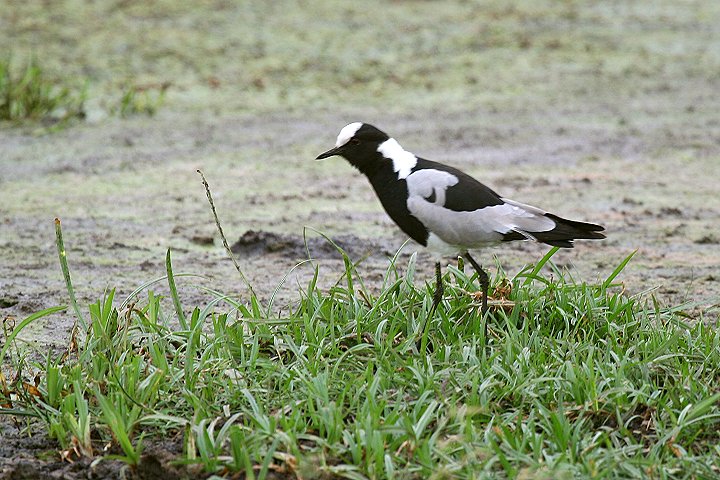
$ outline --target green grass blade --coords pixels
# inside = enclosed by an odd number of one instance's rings
[[[151,286],[166,280],[168,278],[166,274],[164,276],[156,278],[150,281],[144,283],[139,286],[128,295],[123,301],[118,308],[118,311],[123,311],[139,293]],[[174,278],[181,277],[190,277],[207,278],[206,276],[197,274],[187,273],[174,273]]]
[[[532,273],[527,274],[526,279],[523,284],[523,286],[528,286],[537,276],[540,271],[545,265],[559,249],[559,247],[552,247],[535,266],[531,272]]]
[[[716,404],[720,401],[720,392],[713,395],[702,400],[696,404],[691,407],[688,411],[685,417],[685,421],[689,424],[694,420],[704,415]]]
[[[5,415],[20,416],[31,417],[35,418],[42,419],[42,416],[36,412],[26,410],[22,410],[13,408],[14,409],[8,409],[0,407],[0,415]]]
[[[348,293],[352,295],[355,291],[355,287],[353,273],[357,274],[357,268],[361,263],[363,259],[356,262],[352,261],[346,251],[334,241],[331,237],[320,231],[311,227],[304,227],[303,232],[303,238],[305,243],[306,251],[309,260],[311,260],[308,246],[306,233],[308,230],[316,233],[328,242],[342,257],[344,266],[344,274],[338,280],[337,284],[339,285],[343,278],[346,277],[347,287]],[[361,286],[364,293],[366,290],[361,277],[358,276],[357,279]]]
[[[120,412],[114,404],[112,403],[96,389],[94,392],[102,411],[105,421],[112,432],[115,438],[125,454],[129,463],[136,465],[140,459],[138,448],[133,446],[126,426]]]
[[[71,304],[76,314],[76,321],[73,327],[73,339],[77,328],[77,322],[80,322],[83,331],[87,331],[88,324],[81,312],[79,308],[71,278],[67,260],[67,256],[62,235],[61,222],[59,218],[55,218],[56,242],[61,268],[66,285],[67,290],[69,295]]]
[[[637,252],[638,250],[636,249],[627,256],[613,271],[607,278],[603,283],[602,286],[605,289],[609,288],[615,278],[622,272],[633,257]]]
[[[188,325],[182,307],[177,290],[172,269],[171,256],[171,250],[168,248],[166,255],[166,266],[168,283],[178,320],[183,330],[188,330]]]
[[[274,289],[267,304],[266,310],[266,314],[268,318],[272,316],[272,309],[275,299],[287,280],[295,271],[297,269],[308,263],[311,263],[309,259],[301,261],[292,267],[282,278]]]
[[[57,306],[53,307],[50,307],[41,311],[34,313],[27,317],[18,324],[8,336],[5,340],[4,346],[0,352],[0,366],[3,363],[6,353],[13,341],[22,330],[34,321],[45,316],[61,311],[65,310],[67,306]]]

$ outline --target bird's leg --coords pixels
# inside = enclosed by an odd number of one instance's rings
[[[465,252],[464,255],[471,264],[478,274],[478,278],[480,283],[481,289],[483,295],[482,300],[481,312],[483,315],[488,311],[487,301],[489,289],[489,276],[485,271],[473,258],[468,252]]]
[[[433,297],[433,302],[429,314],[426,318],[421,337],[416,343],[416,345],[420,352],[427,352],[428,344],[428,336],[431,318],[433,317],[442,299],[444,293],[444,289],[442,284],[441,267],[440,262],[436,262],[435,266],[436,274],[436,285]],[[432,349],[432,344],[430,344],[430,348]]]
[[[436,262],[435,266],[436,278],[436,286],[433,297],[433,301],[430,316],[432,316],[442,300],[444,292],[444,288],[442,282],[441,270],[441,266],[440,262]]]

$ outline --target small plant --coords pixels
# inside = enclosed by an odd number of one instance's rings
[[[16,122],[27,121],[39,121],[53,125],[62,124],[72,119],[81,119],[85,117],[84,103],[86,99],[86,88],[75,89],[58,80],[54,80],[48,77],[35,60],[31,61],[25,66],[23,75],[14,74],[10,59],[0,60],[0,120]]]
[[[143,114],[149,116],[153,116],[164,101],[165,93],[171,83],[165,82],[160,84],[142,85],[128,85],[124,90],[123,94],[115,111],[118,115],[124,118],[134,115]]]

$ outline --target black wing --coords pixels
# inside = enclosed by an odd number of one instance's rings
[[[501,205],[505,203],[496,192],[467,174],[455,168],[436,162],[419,158],[417,164],[413,171],[424,169],[433,169],[449,173],[457,177],[459,181],[456,185],[448,187],[445,194],[445,203],[444,207],[454,211],[473,211],[490,206]]]

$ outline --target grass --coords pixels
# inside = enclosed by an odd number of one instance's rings
[[[62,125],[72,119],[81,119],[85,117],[84,105],[86,98],[86,89],[70,86],[61,81],[52,79],[48,76],[37,62],[31,61],[26,64],[21,75],[17,75],[13,70],[10,59],[0,60],[0,120],[13,122],[32,121],[39,121],[55,125]]]
[[[0,61],[0,121],[6,121],[18,124],[32,122],[45,124],[57,129],[66,126],[70,120],[84,119],[86,115],[85,106],[87,99],[87,83],[81,88],[70,85],[67,81],[50,77],[40,65],[34,60],[29,61],[22,69],[22,74],[18,75],[9,57]],[[135,115],[153,116],[163,104],[166,90],[171,86],[169,82],[143,85],[128,84],[123,87],[121,96],[116,106],[110,108],[109,113],[125,118]]]
[[[128,4],[118,9],[115,1],[99,0],[90,8],[79,9],[71,2],[54,2],[51,6],[19,1],[0,13],[9,27],[0,31],[0,44],[13,45],[19,55],[38,54],[43,64],[65,70],[70,76],[91,75],[101,91],[113,93],[102,100],[114,103],[116,79],[125,77],[144,85],[172,81],[177,88],[167,108],[222,110],[252,114],[293,111],[302,115],[312,108],[337,109],[336,105],[352,103],[351,113],[370,104],[385,114],[388,106],[408,112],[474,105],[504,109],[521,102],[527,109],[548,97],[557,102],[581,106],[601,100],[631,100],[640,94],[638,82],[648,89],[654,106],[658,101],[656,88],[668,83],[666,75],[674,75],[670,87],[683,94],[695,80],[708,77],[710,91],[719,59],[707,45],[712,43],[718,16],[714,3],[695,0],[682,5],[668,0],[658,0],[642,7],[622,1],[602,2],[501,1],[389,2],[378,1],[360,4],[335,1],[285,2],[281,7],[271,2],[226,2],[216,6],[203,3]]]
[[[683,318],[682,307],[662,308],[648,294],[630,296],[614,281],[633,255],[627,256],[605,280],[594,284],[579,282],[552,264],[553,251],[511,279],[498,268],[492,290],[507,300],[502,308],[491,309],[487,339],[482,337],[483,328],[472,276],[450,266],[444,305],[429,319],[432,286],[415,283],[413,255],[401,276],[392,260],[378,293],[367,288],[342,250],[346,268],[329,291],[318,289],[318,268],[290,313],[282,316],[252,293],[241,301],[208,289],[206,305],[182,306],[169,250],[166,277],[149,282],[120,303],[112,290],[90,306],[88,323],[78,314],[81,332],[62,355],[46,351],[38,362],[16,338],[21,329],[50,310],[31,315],[7,335],[0,362],[7,356],[17,374],[1,379],[3,412],[36,417],[59,443],[65,458],[96,457],[120,460],[133,468],[142,462],[144,447],[169,437],[184,446],[178,461],[204,476],[237,474],[259,479],[279,475],[302,478],[713,478],[720,474],[720,333],[704,323]],[[69,292],[74,296],[58,223],[58,245]],[[170,299],[154,294],[151,286],[167,281]],[[31,372],[39,372],[35,384],[22,379]]]
[[[124,119],[133,115],[141,115],[154,116],[157,111],[163,103],[165,99],[165,93],[171,84],[167,82],[162,84],[142,85],[137,85],[131,84],[124,87],[123,92],[117,107],[112,111]]]

